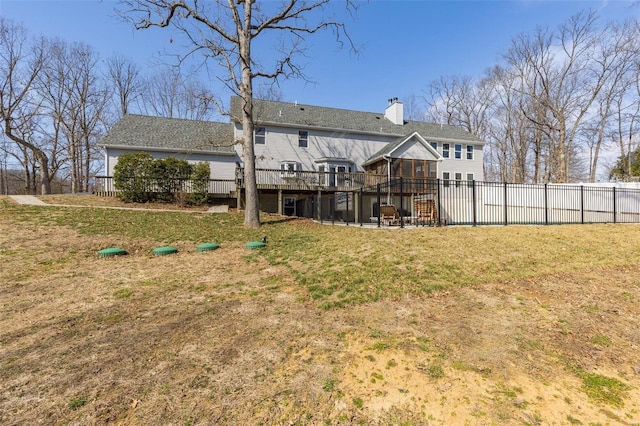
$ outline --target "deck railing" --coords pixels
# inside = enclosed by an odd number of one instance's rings
[[[323,172],[313,171],[289,171],[277,169],[256,169],[256,181],[259,189],[307,190],[316,190],[320,189],[325,190],[350,191],[359,189],[363,187],[372,186],[387,181],[387,176],[361,172],[333,172],[327,171]],[[242,176],[242,169],[238,169],[238,176]]]
[[[235,180],[215,179],[210,179],[208,183],[208,193],[220,197],[234,197],[237,188]],[[115,196],[118,191],[114,183],[112,176],[96,176],[95,179],[94,194],[101,196]],[[182,192],[189,193],[194,192],[193,190],[194,184],[192,180],[187,179],[180,181],[180,189]],[[150,183],[150,188],[153,188],[153,183]]]

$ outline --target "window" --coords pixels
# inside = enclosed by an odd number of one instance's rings
[[[448,172],[443,172],[442,176],[443,182],[443,187],[449,187],[450,183],[450,173]]]
[[[474,174],[472,173],[467,173],[466,178],[467,176],[467,186],[469,187],[473,187],[474,182]]]
[[[456,187],[460,187],[462,179],[462,173],[455,173],[455,185]]]
[[[299,147],[307,148],[308,146],[308,132],[306,131],[299,131],[299,138],[298,136]]]
[[[462,157],[462,145],[460,144],[455,144],[455,159],[461,159]]]
[[[254,144],[265,144],[266,142],[266,131],[265,127],[255,127],[254,132]]]
[[[466,159],[469,160],[473,160],[474,158],[474,146],[472,145],[467,145],[466,148]]]
[[[443,158],[448,158],[450,157],[449,153],[450,149],[450,144],[447,143],[443,143],[442,148],[442,154]]]
[[[427,163],[427,167],[428,177],[431,178],[436,178],[437,176],[437,162],[433,161],[428,161]]]
[[[435,150],[437,151],[438,145],[438,143],[436,142],[430,142],[431,147]]]
[[[408,159],[404,159],[401,163],[402,167],[401,168],[401,176],[406,177],[412,177],[412,160]]]
[[[298,163],[294,162],[281,162],[280,165],[281,173],[281,177],[295,177],[296,175],[295,171],[300,171],[302,166]]]

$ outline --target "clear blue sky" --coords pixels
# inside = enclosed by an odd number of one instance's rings
[[[480,76],[485,69],[500,62],[500,55],[508,49],[511,39],[518,34],[532,32],[538,25],[553,28],[580,10],[596,9],[604,20],[620,20],[640,12],[640,7],[633,0],[600,1],[394,1],[373,0],[361,4],[355,19],[344,17],[354,40],[363,47],[357,57],[345,50],[338,50],[330,34],[310,39],[308,58],[303,58],[306,73],[316,82],[312,85],[301,81],[285,81],[281,86],[283,100],[309,104],[376,112],[382,111],[391,96],[403,99],[412,94],[420,95],[428,83],[444,75],[461,75]],[[70,42],[84,42],[95,47],[104,59],[116,53],[135,59],[145,72],[152,73],[160,50],[179,48],[178,43],[169,42],[178,36],[171,29],[135,30],[115,15],[116,0],[0,0],[0,12],[3,16],[25,24],[33,33],[59,37]],[[211,89],[224,96],[220,87],[213,80]],[[339,0],[335,0],[336,11],[343,6]]]

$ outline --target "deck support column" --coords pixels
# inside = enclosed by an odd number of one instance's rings
[[[277,211],[279,215],[283,215],[283,203],[282,190],[280,189],[278,189],[278,209]]]

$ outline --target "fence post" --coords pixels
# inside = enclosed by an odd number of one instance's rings
[[[580,199],[581,203],[580,207],[581,215],[581,224],[584,224],[584,185],[581,185],[580,188]]]
[[[472,179],[472,199],[473,223],[473,227],[477,226],[477,215],[476,206],[477,202],[476,189],[476,181]]]
[[[438,177],[436,180],[436,189],[437,207],[436,205],[437,213],[437,226],[441,226],[442,222],[441,221],[442,214],[441,216],[441,190],[440,185],[441,181]]]
[[[616,212],[617,214],[616,199],[616,188],[614,185],[613,190],[613,220],[614,224],[617,223]]]
[[[507,182],[504,182],[504,225],[506,226],[508,223],[508,215],[507,198],[508,186]]]
[[[380,189],[380,185],[378,182],[377,187],[377,203],[378,207],[377,220],[377,227],[379,228],[381,225],[381,219],[380,210],[381,204]]]
[[[403,199],[403,177],[399,177],[400,187],[400,227],[404,229],[403,211],[404,209],[403,204],[404,206]]]
[[[549,224],[548,219],[548,185],[546,182],[544,185],[544,205],[545,221],[545,225],[547,225]]]

